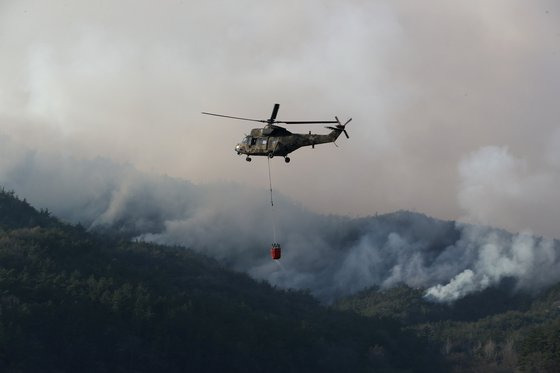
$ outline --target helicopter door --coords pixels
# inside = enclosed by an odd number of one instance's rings
[[[268,144],[268,150],[270,151],[274,151],[276,147],[277,141],[278,143],[277,139],[269,139]]]

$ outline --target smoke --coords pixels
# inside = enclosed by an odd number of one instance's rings
[[[453,258],[450,264],[455,266],[456,271],[465,268],[453,277],[444,285],[439,284],[431,287],[426,291],[426,298],[437,301],[450,302],[461,298],[467,295],[499,284],[503,279],[514,279],[516,290],[534,292],[560,281],[560,246],[553,240],[534,236],[528,232],[512,235],[503,231],[465,224],[462,228],[462,237],[455,245],[463,252],[471,256],[470,260],[460,256]]]
[[[525,230],[535,230],[537,227],[557,237],[558,231],[557,222],[560,218],[560,213],[557,208],[560,204],[560,194],[555,186],[560,183],[560,170],[555,162],[554,143],[554,137],[542,155],[543,159],[548,156],[550,160],[541,163],[539,167],[532,166],[528,160],[515,157],[507,147],[485,146],[469,154],[461,160],[458,167],[460,179],[458,195],[459,203],[465,213],[462,220],[485,225],[497,225],[512,230],[523,225]]]
[[[525,1],[471,1],[453,5],[431,0],[416,3],[384,0],[272,1],[131,1],[0,1],[0,44],[4,47],[0,64],[0,130],[34,148],[67,149],[76,159],[102,157],[133,165],[142,171],[165,174],[199,183],[227,180],[246,185],[261,186],[260,176],[234,156],[233,147],[252,126],[248,123],[201,116],[201,110],[254,118],[267,118],[274,103],[280,102],[280,120],[332,120],[334,116],[355,118],[348,128],[351,140],[341,139],[339,150],[327,145],[297,151],[289,168],[278,168],[277,186],[287,195],[322,213],[357,214],[413,209],[449,219],[458,219],[464,211],[457,198],[457,163],[467,155],[488,144],[506,144],[515,155],[526,160],[530,174],[539,173],[546,161],[558,165],[557,124],[560,114],[556,99],[560,94],[559,3],[551,0]],[[507,209],[491,214],[495,224],[519,231],[529,227],[539,234],[557,235],[547,216],[520,216],[512,222]],[[320,132],[325,129],[289,127],[293,132]],[[338,198],[344,189],[346,198]]]
[[[458,166],[458,172],[460,179],[458,200],[465,213],[462,220],[478,225],[464,225],[462,232],[463,237],[457,244],[463,252],[470,252],[475,254],[471,260],[460,259],[465,269],[443,284],[436,285],[428,289],[426,293],[427,298],[440,301],[453,301],[473,292],[498,284],[505,278],[514,278],[518,289],[533,291],[549,285],[559,280],[558,245],[551,239],[536,237],[529,231],[531,224],[527,223],[525,232],[514,235],[507,234],[495,229],[484,228],[480,225],[498,224],[510,229],[520,226],[522,221],[540,221],[540,228],[552,232],[557,231],[557,222],[560,216],[556,207],[560,201],[560,197],[554,186],[560,181],[555,154],[550,147],[543,154],[550,160],[542,163],[539,170],[534,170],[527,160],[515,157],[507,147],[485,146],[469,154],[461,160]],[[553,137],[551,145],[555,142]]]
[[[546,227],[547,231],[554,232],[558,230],[557,223],[560,216],[556,207],[560,201],[560,196],[554,186],[560,182],[560,178],[555,160],[554,152],[549,149],[544,153],[549,155],[551,161],[543,163],[538,171],[532,170],[527,161],[513,156],[507,147],[487,146],[479,149],[466,156],[459,164],[458,171],[460,178],[458,200],[466,215],[461,219],[478,225],[462,225],[462,238],[455,245],[459,247],[463,253],[472,253],[472,258],[455,257],[456,268],[465,268],[448,281],[428,288],[426,295],[428,299],[440,301],[452,301],[494,285],[507,278],[515,278],[517,290],[535,291],[552,284],[560,280],[559,248],[557,243],[551,239],[533,236],[528,227],[525,232],[514,235],[495,229],[485,228],[481,225],[497,224],[511,229],[517,226],[529,216],[536,220],[540,218],[541,228]]]
[[[308,288],[325,301],[374,285],[389,287],[401,283],[427,288],[430,299],[450,301],[513,276],[520,290],[532,291],[556,280],[557,244],[527,233],[511,236],[477,226],[485,225],[558,237],[560,164],[560,107],[556,102],[560,93],[559,4],[554,1],[474,1],[448,5],[435,1],[327,1],[243,2],[59,1],[0,2],[0,168],[0,182],[39,207],[47,207],[66,220],[81,223],[93,229],[120,229],[144,240],[188,246],[219,259],[234,268],[283,287]],[[265,168],[257,159],[249,165],[232,155],[235,142],[252,127],[240,122],[227,123],[199,115],[202,110],[253,118],[267,118],[274,102],[281,102],[281,120],[309,120],[353,117],[349,142],[343,139],[338,150],[327,145],[295,152],[289,167],[273,167],[274,183],[284,195],[276,194],[278,230],[283,249],[282,268],[266,258],[272,234]],[[478,225],[457,225],[406,213],[358,219],[313,213],[366,215],[406,208]],[[540,262],[550,273],[536,271]]]
[[[372,286],[388,288],[401,284],[427,289],[426,297],[430,300],[448,302],[498,284],[505,279],[514,279],[518,291],[536,291],[560,280],[560,248],[557,242],[524,233],[512,235],[504,231],[476,225],[441,221],[420,214],[403,211],[375,217],[359,218],[317,214],[275,191],[274,213],[277,226],[277,239],[282,245],[281,267],[271,260],[268,253],[272,239],[272,214],[268,192],[265,188],[251,188],[233,183],[194,184],[183,180],[141,172],[129,165],[116,163],[106,159],[77,159],[57,153],[31,150],[16,146],[4,138],[1,154],[0,182],[5,188],[13,189],[36,207],[47,208],[62,218],[74,223],[79,222],[91,229],[106,229],[119,230],[141,240],[171,245],[181,245],[217,259],[230,268],[244,272],[283,288],[308,289],[322,301],[328,302]],[[254,168],[265,180],[268,176],[265,163],[255,159]]]

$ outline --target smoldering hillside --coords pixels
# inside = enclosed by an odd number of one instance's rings
[[[513,280],[515,290],[533,292],[560,280],[560,244],[556,241],[534,236],[529,233],[511,234],[501,230],[434,219],[421,214],[403,211],[390,214],[360,218],[312,213],[297,202],[274,192],[278,240],[284,249],[281,262],[272,261],[267,253],[272,240],[272,220],[268,190],[243,186],[233,183],[220,183],[197,185],[185,180],[140,172],[130,165],[115,163],[107,159],[80,160],[61,155],[12,148],[0,165],[0,185],[12,190],[38,208],[47,208],[59,217],[74,223],[80,223],[89,229],[116,230],[134,239],[188,247],[218,259],[229,267],[284,288],[308,289],[321,300],[327,302],[372,286],[386,288],[401,284],[427,289],[426,298],[435,301],[450,302],[469,294],[498,284],[506,279]],[[264,163],[255,162],[254,166],[266,172]]]

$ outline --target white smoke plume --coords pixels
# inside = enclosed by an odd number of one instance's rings
[[[435,301],[450,302],[508,279],[514,279],[519,291],[535,291],[560,280],[560,247],[556,241],[536,237],[528,233],[516,235],[482,226],[441,221],[417,213],[401,212],[376,217],[356,218],[317,214],[309,211],[278,193],[274,193],[278,236],[284,252],[279,266],[270,259],[268,252],[272,239],[272,225],[268,189],[250,188],[232,183],[220,183],[200,185],[168,177],[143,173],[129,166],[102,159],[80,160],[56,154],[10,146],[9,141],[4,140],[0,173],[0,184],[15,191],[38,208],[48,208],[62,218],[75,223],[80,222],[91,229],[112,228],[134,233],[137,239],[172,245],[181,245],[218,259],[227,266],[284,288],[308,289],[321,300],[327,302],[372,286],[387,288],[400,284],[427,289],[427,298]],[[256,160],[255,165],[267,177],[265,164]]]
[[[426,298],[438,301],[449,302],[459,299],[470,293],[482,290],[497,285],[506,278],[512,278],[516,280],[516,289],[534,292],[560,281],[560,249],[557,242],[550,239],[536,237],[527,232],[515,235],[511,235],[502,231],[476,226],[464,225],[462,229],[462,237],[455,245],[464,253],[471,255],[470,261],[460,256],[453,259],[456,263],[456,268],[467,267],[457,274],[444,285],[439,284],[429,288],[426,293]]]
[[[478,225],[462,225],[462,239],[456,243],[462,253],[473,253],[470,261],[457,255],[456,259],[465,269],[443,284],[439,284],[429,288],[426,293],[426,298],[441,301],[451,301],[461,298],[470,293],[496,285],[506,278],[514,278],[518,289],[533,291],[552,284],[560,280],[560,267],[558,255],[558,244],[551,239],[536,237],[529,230],[512,236],[499,230],[485,228],[481,226],[499,222],[502,227],[511,228],[518,226],[529,217],[541,221],[541,229],[546,225],[546,230],[550,232],[558,231],[558,207],[560,203],[560,194],[555,187],[560,181],[560,175],[556,161],[556,154],[550,147],[546,153],[549,161],[543,163],[538,171],[528,165],[528,161],[513,156],[507,147],[485,146],[467,155],[458,165],[460,180],[458,199],[465,213],[463,220]],[[554,143],[558,140],[553,138],[550,143]]]
[[[555,237],[560,236],[560,228],[558,224],[560,217],[560,194],[557,187],[560,183],[560,166],[557,162],[558,147],[559,143],[555,137],[549,140],[550,146],[546,146],[541,154],[543,161],[539,166],[533,165],[529,160],[517,157],[505,146],[485,146],[465,156],[459,163],[458,172],[460,178],[458,196],[459,203],[464,212],[461,220],[477,224],[490,225],[496,225],[511,230],[521,226],[526,230],[534,231],[537,227],[541,230],[548,232]]]

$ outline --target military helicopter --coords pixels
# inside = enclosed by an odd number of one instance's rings
[[[239,156],[241,154],[246,154],[246,161],[251,162],[251,156],[267,156],[272,159],[275,156],[283,156],[286,163],[290,162],[288,154],[304,146],[309,146],[313,147],[318,144],[334,142],[343,132],[348,139],[349,137],[344,127],[353,119],[349,118],[343,125],[335,115],[335,121],[280,121],[276,120],[280,104],[275,104],[270,118],[265,120],[253,119],[203,112],[202,114],[234,119],[265,123],[267,124],[262,128],[255,128],[251,130],[250,135],[246,136],[241,142],[236,145],[235,150]],[[310,130],[308,134],[303,134],[293,133],[282,127],[275,124],[337,124],[334,126],[326,126],[332,131],[328,134],[312,134]]]

